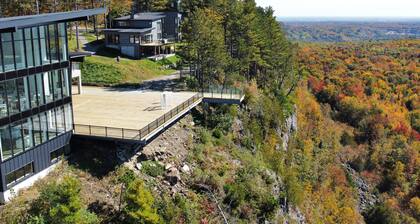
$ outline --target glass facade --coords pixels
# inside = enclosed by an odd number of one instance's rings
[[[66,27],[65,23],[60,23],[58,24],[53,24],[23,29],[19,29],[13,33],[0,33],[0,72],[5,72],[22,69],[64,61],[68,61],[68,54],[66,44]]]
[[[70,86],[68,73],[67,69],[61,69],[44,73],[36,74],[0,82],[0,118],[6,117],[15,114],[26,111],[33,108],[70,96]]]
[[[2,156],[2,160],[4,160],[17,155],[54,137],[65,132],[72,130],[72,112],[70,103],[66,105],[52,109],[42,113],[34,115],[14,123],[0,127],[0,144]]]
[[[24,69],[66,61],[68,61],[66,27],[66,23],[59,23],[20,29],[12,33],[0,33],[0,73]],[[0,82],[0,119],[31,110],[47,104],[70,96],[70,91],[71,85],[68,70],[69,69],[65,68],[36,74],[27,75],[22,77],[4,80]],[[70,103],[66,105],[50,109],[35,115],[31,112],[29,117],[22,117],[17,121],[0,127],[0,145],[1,159],[5,160],[24,152],[72,129],[72,111]],[[12,176],[10,176],[12,182]]]

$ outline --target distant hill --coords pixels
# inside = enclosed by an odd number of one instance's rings
[[[355,21],[322,21],[318,20],[310,21],[302,21],[282,20],[281,22],[285,29],[289,38],[293,40],[308,42],[342,42],[357,41],[380,40],[409,39],[420,39],[420,20],[392,21],[387,22],[377,21],[363,21],[359,20]]]

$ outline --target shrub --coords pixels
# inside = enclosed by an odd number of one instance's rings
[[[164,171],[164,167],[158,163],[154,161],[146,161],[142,163],[142,171],[146,174],[150,176],[155,177],[163,175]]]
[[[379,224],[377,223],[386,224],[396,224],[401,223],[399,218],[397,212],[391,208],[385,205],[379,205],[377,206],[372,208],[366,215],[365,220],[367,224]]]
[[[131,223],[150,224],[160,223],[160,218],[158,214],[157,215],[157,210],[154,206],[154,198],[151,192],[145,187],[143,182],[138,179],[130,183],[125,193],[124,199],[126,204],[124,211],[128,216],[128,220],[127,221]]]
[[[211,135],[208,130],[204,129],[202,129],[202,131],[201,129],[199,133],[200,141],[201,143],[206,145],[207,144],[211,142],[211,137],[212,139]]]
[[[41,190],[40,196],[32,205],[32,212],[34,215],[31,221],[33,223],[54,223],[71,224],[75,223],[80,224],[89,224],[100,223],[96,215],[87,211],[80,197],[81,186],[79,182],[75,177],[64,177],[63,182],[59,184],[55,183],[51,183]]]
[[[218,129],[215,129],[213,132],[213,136],[216,138],[220,139],[223,135],[222,131]]]
[[[121,167],[118,171],[118,181],[125,184],[127,186],[136,179],[135,175],[133,171],[125,167]]]

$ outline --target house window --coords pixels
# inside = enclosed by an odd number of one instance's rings
[[[108,42],[111,44],[119,44],[119,35],[117,34],[109,34],[108,37]]]
[[[60,148],[51,152],[50,155],[50,159],[51,163],[54,163],[58,161],[64,154],[64,147],[62,148]]]
[[[33,162],[30,163],[16,170],[11,172],[6,175],[6,183],[7,187],[9,187],[25,177],[32,175],[34,172],[33,166]]]
[[[122,21],[118,22],[118,24],[120,27],[124,27],[128,26],[128,22],[126,21]]]
[[[133,44],[139,44],[140,42],[140,36],[136,35],[130,35],[130,43]]]
[[[162,29],[162,22],[157,22],[157,30],[159,33]]]
[[[153,38],[153,35],[151,34],[146,35],[144,36],[144,40],[143,43],[151,43]]]

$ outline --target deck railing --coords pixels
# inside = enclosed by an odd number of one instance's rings
[[[202,98],[203,94],[201,93],[194,94],[195,95],[176,107],[150,123],[146,126],[139,130],[132,129],[120,128],[101,126],[91,125],[75,124],[73,125],[75,134],[102,137],[122,139],[129,140],[142,140],[157,129],[162,125],[176,116],[181,112]]]
[[[225,88],[215,87],[211,87],[206,90],[202,92],[204,98],[219,99],[232,99],[241,100],[244,95],[244,94],[243,90],[235,88]]]

